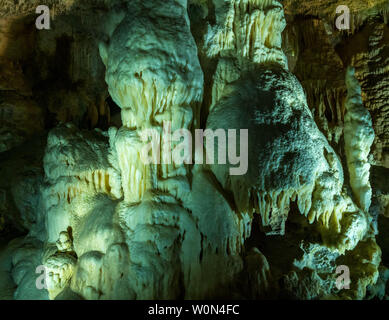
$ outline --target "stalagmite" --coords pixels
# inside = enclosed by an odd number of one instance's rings
[[[350,176],[350,183],[355,197],[358,204],[363,211],[368,211],[370,206],[372,193],[369,180],[370,172],[370,165],[368,161],[369,152],[375,136],[369,111],[364,108],[361,95],[361,89],[357,79],[355,77],[355,72],[353,68],[349,68],[346,77],[346,82],[348,90],[347,100],[345,105],[346,109],[345,120],[345,146],[348,168]]]

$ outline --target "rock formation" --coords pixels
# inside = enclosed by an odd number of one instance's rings
[[[242,299],[281,298],[308,299],[344,299],[385,298],[387,281],[385,223],[389,208],[387,134],[389,3],[385,1],[344,1],[352,11],[351,29],[340,32],[333,24],[339,2],[278,0],[175,0],[51,1],[52,30],[34,30],[36,2],[0,0],[0,119],[4,124],[0,129],[0,238],[4,244],[0,249],[0,299]],[[338,268],[346,267],[350,274],[350,288],[338,287]],[[217,135],[194,149],[197,132]],[[247,171],[237,172],[238,161],[246,157]],[[171,150],[189,150],[185,157]],[[167,131],[176,133],[166,141]]]

